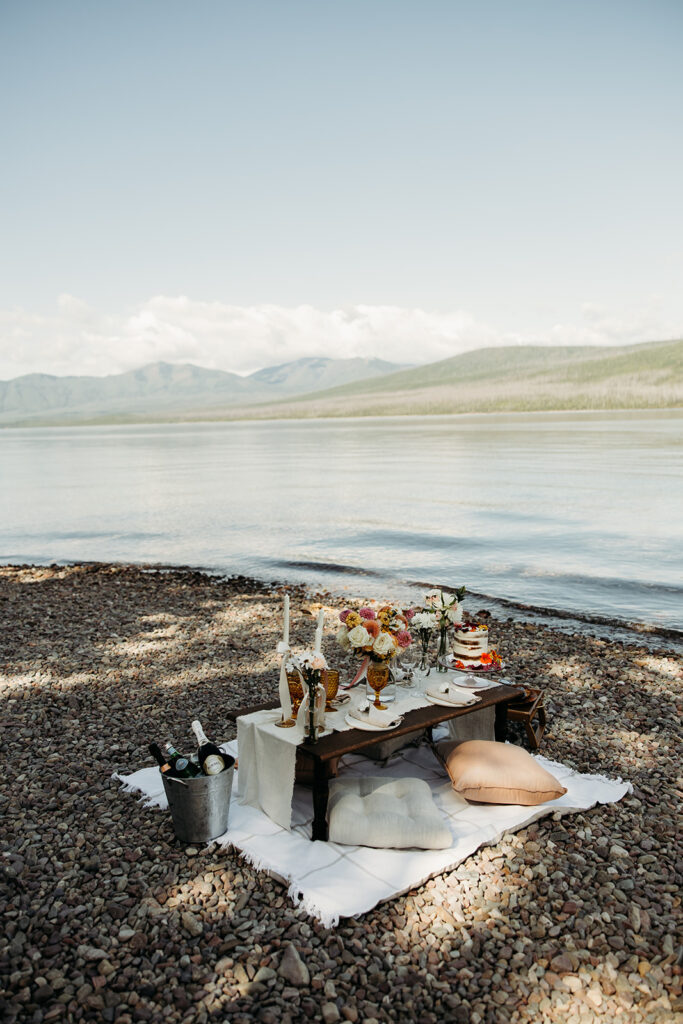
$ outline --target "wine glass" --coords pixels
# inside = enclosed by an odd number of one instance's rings
[[[401,673],[401,677],[397,679],[397,683],[407,689],[414,689],[417,685],[415,674],[419,664],[421,655],[418,646],[414,644],[401,650],[397,656],[396,663]]]

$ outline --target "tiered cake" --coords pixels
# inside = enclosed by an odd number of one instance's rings
[[[464,623],[455,625],[454,634],[454,639],[452,647],[453,659],[456,668],[474,669],[479,668],[489,668],[500,665],[500,659],[495,651],[489,651],[489,635],[487,626],[479,623]]]

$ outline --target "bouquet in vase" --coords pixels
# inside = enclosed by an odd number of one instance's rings
[[[411,628],[413,635],[419,639],[421,647],[421,659],[418,671],[429,674],[430,668],[428,662],[428,651],[431,638],[438,627],[438,620],[435,612],[430,610],[416,610],[411,619]]]
[[[448,631],[454,624],[462,621],[462,608],[460,603],[467,590],[463,585],[450,594],[438,589],[434,589],[425,595],[425,604],[424,613],[434,616],[436,627],[439,631],[439,646],[437,654],[437,672],[446,672],[445,659],[448,653]]]
[[[292,673],[298,676],[301,681],[303,696],[297,717],[298,721],[303,719],[305,735],[315,742],[318,732],[324,730],[325,722],[325,706],[326,700],[325,689],[321,682],[322,673],[327,667],[326,659],[319,650],[307,650],[297,654],[293,654],[288,658],[286,668],[288,674]]]
[[[366,676],[370,686],[376,693],[375,707],[384,707],[379,700],[379,691],[389,682],[389,663],[400,651],[412,645],[412,636],[408,628],[412,612],[404,612],[393,605],[385,605],[377,611],[369,607],[363,607],[357,612],[347,609],[340,613],[341,626],[336,638],[341,647],[362,657],[361,667],[349,686],[354,685]]]

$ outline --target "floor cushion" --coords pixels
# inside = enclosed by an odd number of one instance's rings
[[[328,809],[329,841],[346,845],[391,848],[446,849],[452,845],[453,837],[433,799],[430,787],[426,781],[414,778],[391,779],[372,777],[346,778],[331,783]]]
[[[454,790],[468,801],[484,803],[527,805],[542,804],[558,798],[566,793],[566,789],[525,750],[512,744],[480,740],[444,741],[436,745],[437,756],[442,760],[451,779]]]

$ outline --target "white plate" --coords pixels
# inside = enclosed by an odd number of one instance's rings
[[[370,723],[356,718],[347,713],[345,717],[346,723],[352,727],[367,731],[388,731],[397,727],[401,722],[403,716],[398,716],[396,720],[391,725],[381,726]]]
[[[426,692],[425,697],[430,703],[453,708],[464,707],[468,707],[478,702],[479,698],[474,696],[470,700],[462,702],[455,702],[448,700],[444,697],[444,699],[439,699]]]
[[[465,678],[457,678],[451,681],[451,685],[458,687],[462,689],[471,691],[487,689],[499,685],[499,680],[492,678],[486,678],[478,677],[473,673],[468,673],[463,670],[451,669],[452,671],[465,676]]]

